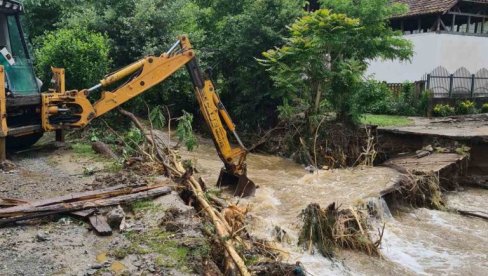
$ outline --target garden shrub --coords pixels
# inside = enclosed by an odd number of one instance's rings
[[[66,81],[67,89],[78,89],[87,88],[98,83],[109,70],[111,62],[109,53],[110,47],[108,38],[102,34],[82,29],[61,29],[50,32],[39,38],[40,46],[35,52],[37,74],[48,85],[51,75],[51,66],[66,69]]]
[[[455,115],[455,108],[447,104],[436,104],[433,110],[433,115],[437,117],[445,117]]]
[[[360,90],[356,101],[363,113],[391,115],[416,116],[422,116],[426,115],[430,99],[430,92],[428,91],[423,92],[419,97],[415,97],[415,86],[411,83],[405,83],[398,95],[392,92],[385,83],[369,80]]]
[[[481,108],[481,112],[484,113],[488,113],[488,103],[484,103]]]
[[[466,100],[459,103],[456,109],[456,113],[460,115],[474,114],[477,113],[476,106],[474,102],[472,101]]]

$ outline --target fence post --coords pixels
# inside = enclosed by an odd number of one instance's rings
[[[431,76],[431,74],[427,74],[427,90],[431,89],[430,88]]]
[[[454,79],[454,75],[452,74],[450,74],[450,78],[449,91],[449,98],[453,97],[452,96],[453,84]]]
[[[471,98],[474,98],[475,82],[475,74],[472,74],[471,87]]]

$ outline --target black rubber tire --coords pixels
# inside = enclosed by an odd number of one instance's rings
[[[19,150],[26,149],[30,147],[40,140],[43,136],[44,133],[34,133],[36,134],[25,135],[27,136],[13,137],[7,137],[7,141],[6,142],[7,146],[7,150]]]

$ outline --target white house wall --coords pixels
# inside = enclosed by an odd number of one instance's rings
[[[405,38],[413,42],[414,46],[414,55],[411,62],[389,61],[375,60],[371,62],[366,75],[372,75],[375,79],[392,83],[399,83],[407,81],[416,81],[421,80],[426,73],[429,73],[438,66],[442,66],[452,73],[461,67],[466,67],[470,72],[475,73],[482,68],[488,68],[488,38],[465,35],[459,35],[440,33],[423,33],[419,34],[406,35]]]

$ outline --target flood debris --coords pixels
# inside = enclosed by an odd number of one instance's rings
[[[232,233],[232,228],[222,215],[216,209],[207,198],[204,189],[199,181],[193,176],[191,171],[186,170],[175,152],[161,139],[155,136],[152,128],[147,130],[135,115],[122,109],[118,109],[122,114],[128,117],[141,132],[145,138],[146,142],[145,146],[140,148],[142,155],[153,162],[162,165],[166,175],[172,179],[177,183],[181,183],[182,188],[190,192],[194,201],[194,206],[203,211],[209,221],[214,227],[216,239],[225,250],[224,256],[225,262],[224,269],[226,274],[234,275],[238,273],[243,276],[251,275],[243,259],[236,249],[234,239]]]
[[[107,236],[112,235],[112,229],[108,223],[106,217],[102,215],[94,215],[89,217],[89,221],[91,225],[98,234],[103,236]]]
[[[455,210],[460,214],[466,216],[476,217],[479,218],[486,220],[488,220],[488,212],[480,211],[471,211],[459,210]]]
[[[115,206],[143,199],[152,198],[165,195],[171,193],[171,188],[164,186],[147,186],[135,188],[123,187],[119,186],[102,190],[92,191],[72,194],[59,197],[31,202],[8,208],[0,209],[0,226],[15,222],[59,214],[90,209],[94,209],[111,206]]]
[[[442,193],[441,188],[439,175],[432,172],[428,173],[410,172],[404,176],[400,183],[400,187],[398,191],[401,198],[399,201],[407,203],[414,207],[427,207],[432,209],[441,210],[445,209],[445,204]]]
[[[343,248],[361,251],[373,256],[380,256],[379,246],[381,242],[382,234],[379,241],[373,242],[369,235],[366,221],[368,214],[355,208],[340,209],[335,203],[331,203],[326,209],[322,209],[319,204],[310,204],[301,214],[303,225],[299,238],[299,244],[311,253],[313,253],[315,247],[322,255],[330,258],[334,257],[336,248]]]

